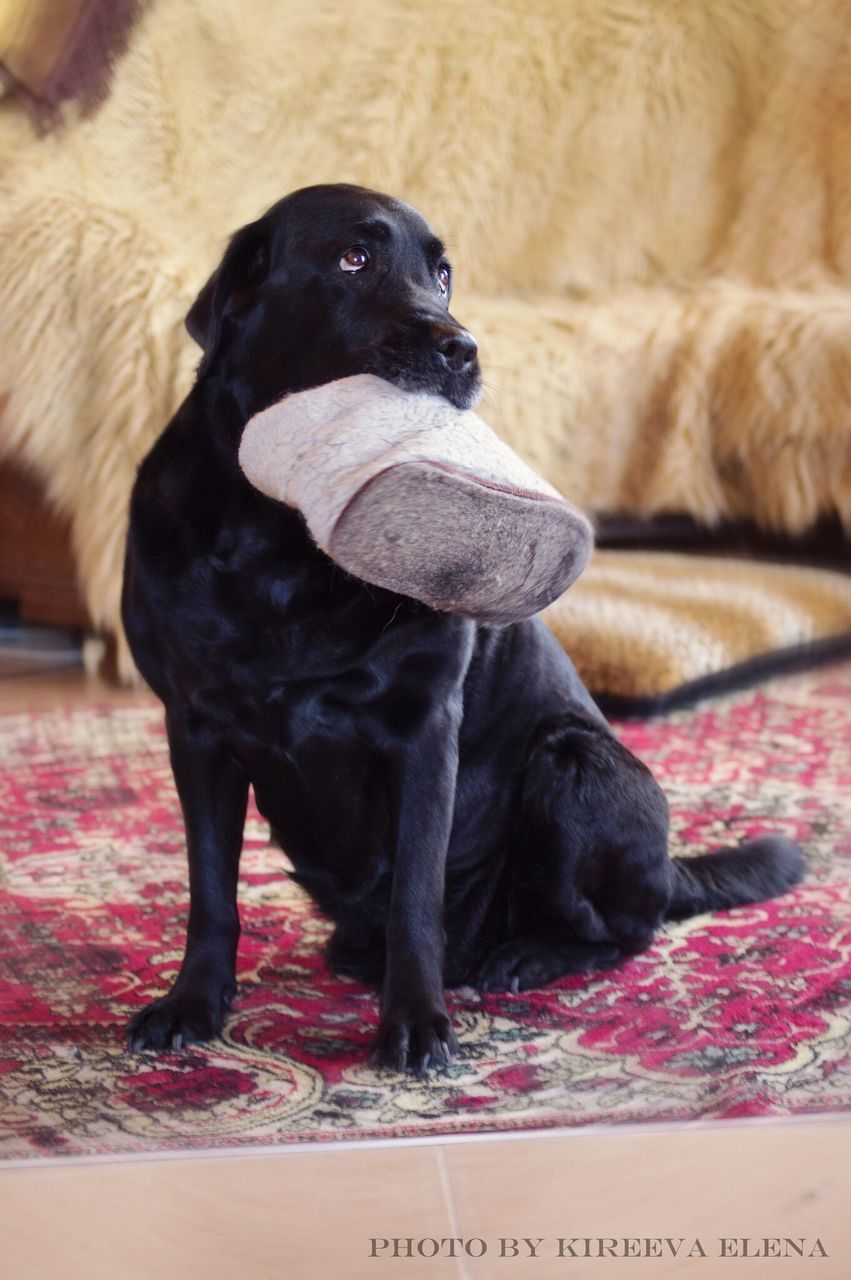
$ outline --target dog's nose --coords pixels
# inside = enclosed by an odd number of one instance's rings
[[[434,334],[434,345],[435,349],[451,369],[459,372],[470,367],[477,357],[477,343],[470,333],[461,328],[436,327]]]

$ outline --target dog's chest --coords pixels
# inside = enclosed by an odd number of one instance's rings
[[[186,658],[183,676],[192,710],[206,723],[215,724],[250,778],[259,810],[272,826],[297,870],[320,868],[342,894],[356,893],[363,882],[381,873],[392,846],[389,745],[371,706],[378,686],[374,676],[347,662],[338,638],[319,628],[311,636],[300,635],[294,623],[287,633],[274,610],[268,617],[254,615],[250,624],[229,618],[227,637],[217,636],[196,644]]]

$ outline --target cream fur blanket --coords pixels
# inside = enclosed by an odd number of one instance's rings
[[[71,520],[91,612],[104,626],[116,628],[127,499],[136,465],[185,392],[197,355],[181,326],[188,305],[218,258],[227,234],[290,189],[321,180],[347,180],[388,190],[415,205],[450,243],[459,281],[454,308],[479,337],[488,386],[481,413],[536,469],[585,508],[643,513],[684,509],[706,520],[749,514],[771,527],[798,531],[822,512],[838,511],[851,526],[851,11],[848,0],[503,0],[465,7],[452,0],[362,0],[355,8],[330,0],[170,0],[151,6],[116,72],[111,98],[98,114],[40,138],[14,103],[0,102],[0,395],[8,393],[0,447],[32,465]]]

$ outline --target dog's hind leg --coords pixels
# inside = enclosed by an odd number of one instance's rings
[[[568,974],[609,968],[648,945],[665,914],[670,895],[672,874],[667,853],[667,805],[649,773],[614,737],[607,727],[578,706],[542,721],[531,744],[524,777],[523,796],[508,869],[508,929],[476,967],[471,983],[483,990],[520,990],[542,986]]]
[[[386,912],[384,923],[359,913],[338,922],[326,946],[325,955],[327,964],[333,972],[356,979],[366,985],[380,988],[384,979],[386,964]]]

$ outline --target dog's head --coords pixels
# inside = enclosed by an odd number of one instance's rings
[[[220,266],[207,283],[187,315],[187,330],[204,350],[198,377],[223,376],[235,387],[246,410],[251,412],[285,395],[358,373],[371,372],[407,389],[439,394],[461,409],[471,407],[479,398],[481,379],[475,340],[449,313],[453,274],[443,246],[417,212],[402,202],[364,188],[339,184],[304,188],[282,199],[257,221],[234,234]]]

